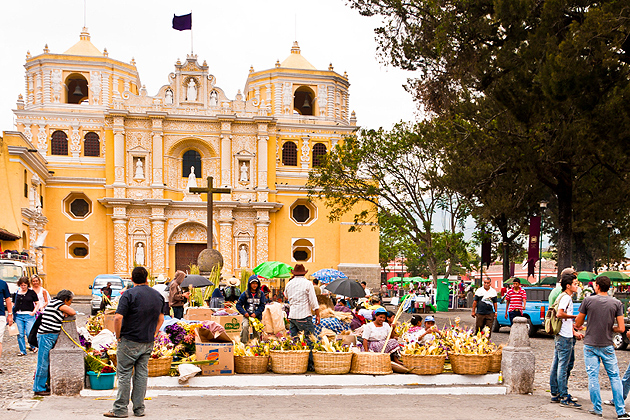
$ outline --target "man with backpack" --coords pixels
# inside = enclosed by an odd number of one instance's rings
[[[576,317],[573,313],[573,302],[572,297],[579,287],[579,282],[574,274],[566,274],[561,277],[561,283],[562,292],[558,297],[554,306],[556,316],[561,322],[560,328],[554,339],[554,355],[550,375],[551,403],[559,403],[564,407],[581,408],[581,404],[576,403],[568,392],[568,378],[573,366],[575,357],[574,350],[576,339],[580,339],[584,336],[574,329],[574,320]]]

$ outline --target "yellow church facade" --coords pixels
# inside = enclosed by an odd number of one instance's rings
[[[232,276],[266,261],[280,261],[290,264],[303,263],[311,273],[322,268],[336,268],[373,286],[379,285],[378,231],[367,227],[359,232],[349,232],[352,217],[331,224],[325,204],[309,198],[304,187],[310,170],[317,165],[320,157],[357,129],[354,114],[349,111],[349,77],[336,73],[332,67],[319,71],[304,58],[296,41],[287,59],[259,72],[251,68],[243,90],[231,100],[221,88],[205,61],[200,65],[195,54],[177,62],[164,85],[151,97],[142,83],[134,62],[124,63],[95,48],[85,27],[78,43],[60,55],[45,48],[41,55],[26,55],[24,95],[20,95],[15,112],[17,131],[4,131],[0,145],[0,176],[4,178],[0,191],[5,200],[0,202],[0,242],[3,250],[26,250],[52,292],[67,288],[84,295],[96,274],[114,273],[127,278],[135,265],[145,265],[153,275],[172,277],[177,269],[186,270],[206,244],[206,196],[189,193],[190,187],[206,187],[208,177],[213,177],[215,187],[229,188],[231,193],[214,195],[213,245],[224,255],[223,276]]]

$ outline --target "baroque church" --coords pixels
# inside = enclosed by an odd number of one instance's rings
[[[336,73],[332,65],[319,71],[303,57],[296,41],[286,59],[260,72],[251,67],[243,90],[230,99],[204,61],[200,64],[195,54],[177,61],[165,84],[151,97],[141,82],[134,60],[128,63],[111,58],[92,44],[87,28],[83,28],[79,42],[63,53],[50,52],[47,46],[40,55],[26,55],[24,95],[20,95],[14,111],[18,131],[5,131],[0,141],[0,192],[5,199],[0,204],[0,244],[3,250],[26,250],[52,293],[65,287],[85,295],[95,275],[109,273],[129,277],[134,265],[145,265],[153,275],[172,278],[176,270],[188,270],[206,244],[206,195],[189,193],[191,187],[206,187],[210,175],[215,188],[230,188],[230,193],[214,194],[212,242],[224,257],[223,277],[232,276],[266,261],[280,261],[293,265],[303,263],[311,273],[322,268],[335,268],[374,287],[379,284],[378,231],[369,227],[351,233],[352,213],[338,222],[328,222],[328,211],[322,201],[310,200],[304,187],[310,171],[324,154],[357,129],[355,115],[349,111],[349,76]]]

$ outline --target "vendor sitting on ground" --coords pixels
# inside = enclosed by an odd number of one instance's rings
[[[350,330],[350,322],[352,319],[351,313],[345,316],[342,314],[335,314],[333,310],[322,305],[320,307],[320,323],[315,325],[315,316],[313,319],[315,330],[315,334],[319,337],[323,330],[326,334],[332,332],[336,334],[341,334],[342,332]],[[344,318],[345,320],[340,319],[340,317]]]
[[[389,340],[387,340],[391,329],[390,325],[386,322],[387,312],[384,308],[380,308],[374,311],[374,320],[372,323],[368,323],[364,326],[362,335],[363,345],[363,350],[366,351],[380,352],[385,346],[385,352],[389,353],[393,361],[399,363],[398,357],[399,343],[395,338],[391,338],[395,335],[393,330]]]
[[[335,311],[340,312],[347,312],[349,313],[353,311],[347,306],[347,304],[346,299],[340,298],[334,308]]]
[[[248,342],[250,337],[249,330],[250,323],[249,318],[255,318],[262,321],[262,315],[265,308],[266,300],[264,293],[260,290],[260,282],[257,275],[251,275],[248,280],[248,289],[241,294],[236,304],[236,308],[243,316],[241,338],[241,342],[245,344]],[[254,338],[259,339],[260,337],[260,333],[254,329],[253,334]]]
[[[435,325],[435,321],[434,317],[429,315],[425,319],[424,328],[420,330],[417,334],[417,340],[422,344],[426,343],[435,339],[436,335],[438,331],[437,327]]]

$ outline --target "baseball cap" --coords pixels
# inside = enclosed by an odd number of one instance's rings
[[[425,322],[435,322],[435,318],[434,317],[429,315],[425,317]]]
[[[387,311],[383,308],[377,308],[374,312],[374,316],[381,314],[387,315]]]

